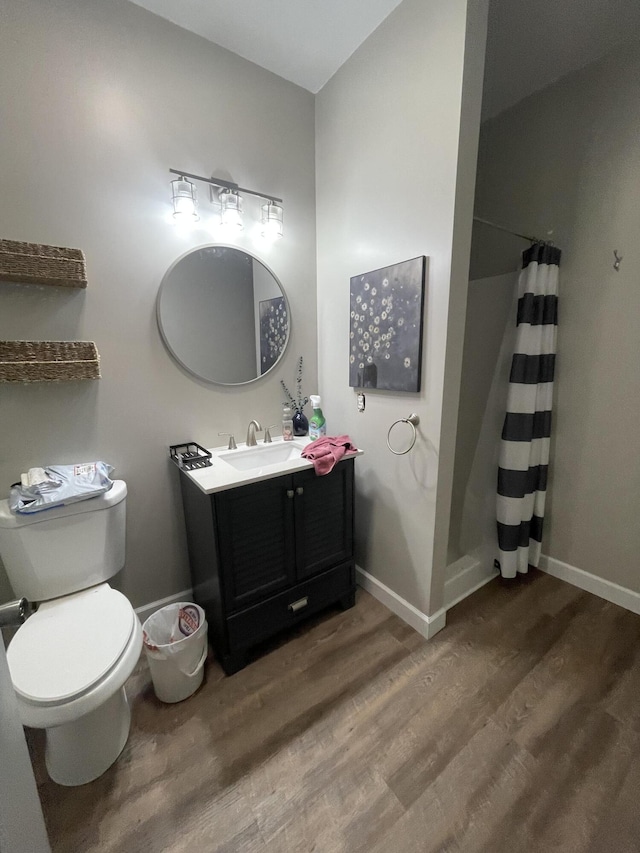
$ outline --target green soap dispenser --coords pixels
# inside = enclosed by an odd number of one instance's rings
[[[326,421],[321,408],[321,397],[317,395],[311,395],[310,399],[313,409],[313,414],[309,422],[309,435],[312,441],[325,436],[326,436]]]

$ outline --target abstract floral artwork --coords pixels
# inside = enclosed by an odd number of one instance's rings
[[[415,392],[420,391],[423,316],[426,258],[423,256],[351,278],[350,292],[349,375],[349,386],[398,391]]]
[[[285,346],[288,333],[288,319],[287,306],[283,296],[281,296],[259,302],[260,338],[260,369],[261,375],[267,372],[276,362]]]

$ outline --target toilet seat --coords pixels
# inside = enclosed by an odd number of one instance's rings
[[[119,662],[129,644],[138,620],[129,601],[120,593],[105,583],[95,587],[44,603],[21,627],[9,645],[7,657],[15,692],[27,703],[40,706],[61,705],[77,699],[88,692],[108,675]]]

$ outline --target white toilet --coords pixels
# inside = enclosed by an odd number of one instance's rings
[[[142,625],[128,600],[105,582],[124,567],[125,541],[126,483],[116,480],[109,491],[95,498],[27,515],[13,515],[6,500],[0,501],[0,554],[15,594],[39,603],[39,608],[19,629],[8,646],[7,657],[23,725],[46,729],[46,764],[50,777],[60,785],[75,786],[95,780],[115,762],[127,741],[130,725],[130,712],[124,687],[142,651]]]

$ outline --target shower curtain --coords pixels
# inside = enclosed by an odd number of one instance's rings
[[[497,512],[499,567],[503,577],[510,578],[539,565],[549,460],[552,403],[557,331],[557,311],[560,250],[544,243],[536,243],[523,253],[523,264],[519,279],[516,344],[511,366],[506,412],[500,445],[498,479]]]

